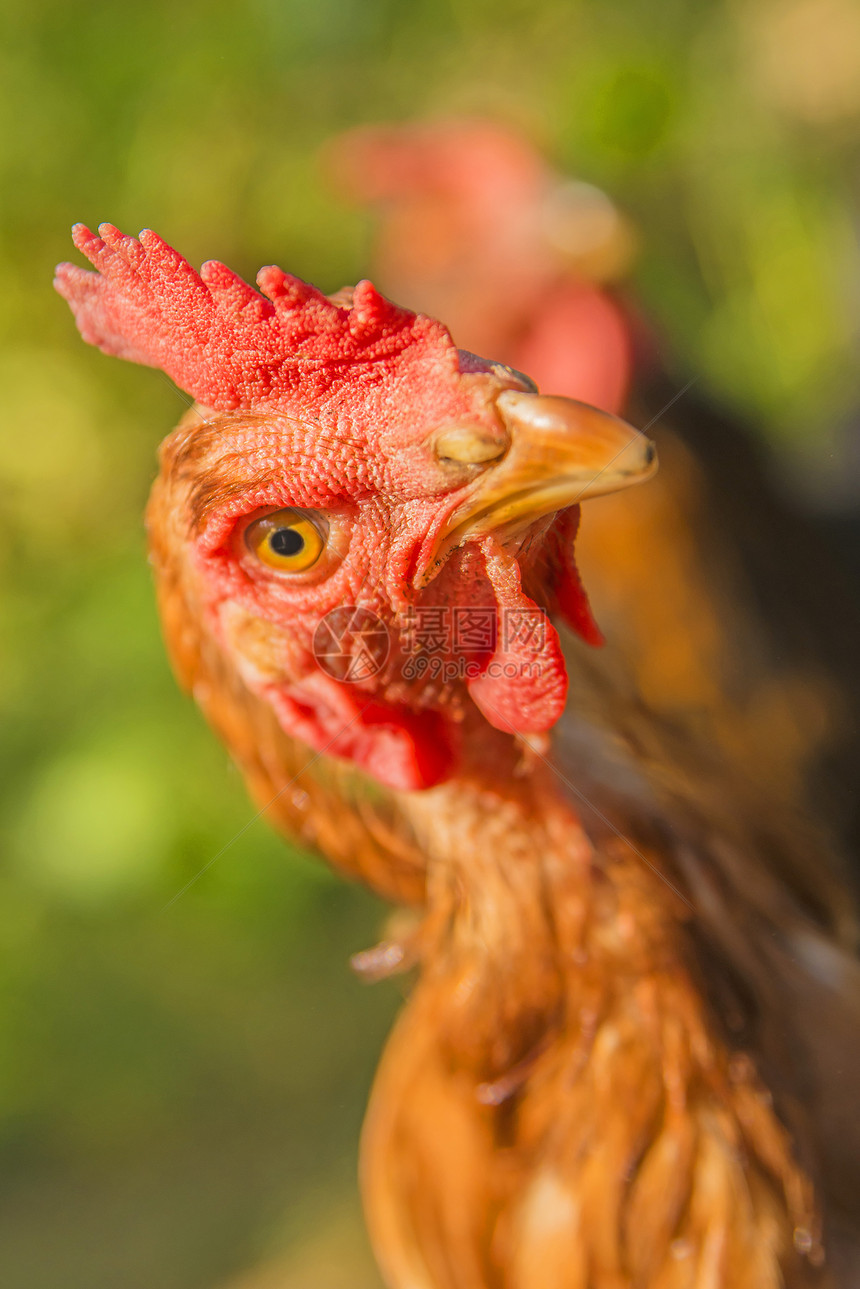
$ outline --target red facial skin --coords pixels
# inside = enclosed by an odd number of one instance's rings
[[[546,519],[505,549],[491,536],[464,542],[423,590],[415,586],[436,537],[474,479],[476,467],[440,462],[431,447],[437,431],[463,424],[504,439],[495,400],[503,389],[523,388],[515,374],[459,353],[443,325],[387,303],[369,283],[358,284],[351,303],[332,302],[312,287],[271,267],[257,277],[266,299],[218,263],[206,264],[200,274],[152,232],[133,239],[104,224],[99,238],[77,225],[74,241],[100,272],[60,265],[56,285],[71,305],[84,338],[110,353],[161,368],[207,410],[198,423],[177,430],[171,459],[186,461],[185,472],[161,482],[183,498],[182,558],[207,627],[250,688],[268,701],[285,730],[321,753],[349,758],[388,787],[423,788],[446,778],[456,761],[459,725],[472,702],[491,725],[511,733],[533,733],[551,728],[563,710],[567,681],[557,634],[549,622],[512,640],[503,628],[503,610],[540,619],[537,601],[521,589],[523,572],[539,587],[551,569],[558,606],[587,639],[593,631],[570,553],[562,554],[564,522],[554,536]],[[351,682],[320,666],[313,650],[314,632],[327,612],[353,605],[375,613],[388,630],[392,650],[382,669]],[[309,511],[328,531],[328,546],[318,565],[298,575],[273,570],[256,558],[243,537],[250,520],[282,506]],[[448,616],[444,674],[417,670],[408,640],[416,618],[430,607]],[[495,638],[473,648],[452,636],[454,610],[488,609],[497,622]]]

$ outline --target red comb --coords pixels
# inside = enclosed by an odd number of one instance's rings
[[[138,240],[102,223],[98,237],[80,223],[73,228],[74,244],[99,271],[95,273],[68,263],[58,265],[55,286],[72,308],[82,337],[106,353],[163,369],[183,390],[214,410],[276,407],[296,391],[322,397],[343,381],[355,382],[357,367],[389,366],[408,349],[438,356],[456,352],[449,334],[441,324],[391,304],[366,280],[356,286],[351,307],[335,303],[314,287],[272,266],[261,270],[257,278],[263,296],[221,263],[209,260],[198,274],[183,257],[149,229]]]

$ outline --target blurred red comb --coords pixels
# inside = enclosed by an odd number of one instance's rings
[[[300,389],[304,398],[326,395],[337,383],[355,380],[356,366],[388,365],[407,349],[416,346],[436,353],[454,351],[453,341],[443,325],[390,303],[366,280],[356,286],[350,306],[337,304],[314,287],[274,266],[262,269],[256,278],[262,295],[217,260],[205,263],[199,273],[152,230],[141,231],[139,240],[103,223],[97,236],[80,223],[73,228],[73,243],[99,271],[92,272],[66,262],[58,266],[54,286],[70,305],[83,338],[109,354],[162,369],[185,391],[214,410],[276,407],[286,397]]]

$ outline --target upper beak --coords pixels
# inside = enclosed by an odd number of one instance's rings
[[[649,478],[658,469],[655,444],[625,422],[611,414],[567,398],[505,390],[495,403],[509,436],[509,448],[496,464],[487,463],[461,504],[449,515],[417,580],[419,586],[428,585],[451,550],[466,539],[492,533],[504,541],[515,536],[540,519],[586,499],[615,491]]]

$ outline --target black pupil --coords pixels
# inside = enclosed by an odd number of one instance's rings
[[[270,545],[273,551],[279,555],[286,556],[293,556],[299,554],[305,546],[305,541],[302,535],[293,528],[284,528],[273,531],[270,538]]]

